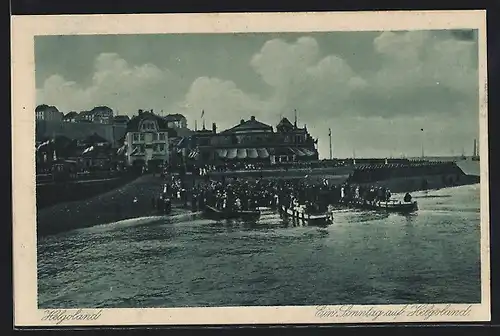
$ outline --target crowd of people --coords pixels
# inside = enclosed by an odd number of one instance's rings
[[[362,203],[375,204],[379,202],[391,200],[392,195],[390,190],[384,187],[365,186],[357,184],[346,183],[341,185],[330,184],[327,180],[289,179],[270,179],[228,178],[217,180],[208,178],[200,179],[193,186],[185,187],[178,175],[173,175],[166,182],[164,192],[169,194],[172,200],[180,202],[186,205],[190,204],[193,211],[203,210],[208,205],[224,211],[255,210],[261,207],[277,208],[283,206],[288,208],[303,205],[310,212],[326,212],[330,205],[341,204]],[[411,201],[411,195],[405,195],[405,201]]]
[[[329,168],[343,166],[349,164],[345,161],[323,160],[319,160],[317,161],[305,161],[283,162],[269,163],[271,162],[228,162],[216,164],[194,165],[189,166],[187,170],[201,176],[211,172],[222,172],[245,171],[271,170],[276,169],[299,169],[322,168]]]
[[[354,171],[350,181],[358,183],[371,182],[373,181],[394,178],[403,178],[416,176],[437,175],[446,175],[455,174],[460,175],[461,171],[459,167],[453,162],[413,162],[409,163],[402,163],[382,164],[377,166],[369,165],[357,167]]]
[[[321,197],[328,189],[326,183],[307,183],[302,180],[291,180],[237,179],[228,179],[224,180],[213,180],[203,181],[193,188],[192,197],[192,204],[196,204],[198,209],[202,209],[204,205],[209,205],[218,209],[230,211],[239,210],[254,210],[260,207],[268,207],[275,208],[282,205],[289,207],[294,205],[301,204],[308,206],[312,212],[314,210],[319,211],[326,210],[328,205],[325,198]]]

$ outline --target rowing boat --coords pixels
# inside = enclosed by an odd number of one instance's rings
[[[217,208],[207,205],[206,204],[204,213],[206,217],[211,219],[218,220],[228,220],[232,219],[251,220],[258,220],[260,216],[260,211],[256,210],[255,211],[241,210],[234,210],[230,211],[217,209]]]
[[[387,211],[391,212],[404,213],[409,213],[414,212],[418,210],[418,204],[416,201],[410,202],[406,202],[394,200],[387,201],[382,201],[373,203],[365,202],[351,202],[346,204],[349,206],[364,210]]]
[[[315,213],[311,213],[306,210],[304,206],[286,207],[282,205],[280,208],[280,215],[284,218],[293,220],[311,226],[327,226],[333,222],[331,213],[327,211],[328,212]]]

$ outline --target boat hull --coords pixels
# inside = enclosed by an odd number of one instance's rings
[[[327,213],[319,214],[309,214],[292,209],[281,206],[279,210],[280,210],[280,214],[283,218],[295,221],[308,226],[326,226],[330,225],[333,221],[331,215]]]
[[[414,212],[418,210],[418,205],[416,201],[411,202],[381,202],[373,204],[367,203],[352,203],[348,205],[357,208],[361,210],[382,211],[400,213],[410,213]]]
[[[204,214],[207,218],[215,220],[228,220],[237,219],[253,221],[260,219],[260,211],[223,211],[218,209],[211,206],[205,206]]]

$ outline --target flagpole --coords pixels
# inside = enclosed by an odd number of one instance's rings
[[[332,153],[332,143],[331,132],[331,128],[329,128],[329,152],[330,160],[334,159],[333,158]]]
[[[422,132],[421,141],[421,156],[423,159],[425,155],[424,154],[424,130],[425,129],[421,128],[421,134]]]

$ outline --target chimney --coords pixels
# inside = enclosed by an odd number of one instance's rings
[[[215,134],[217,130],[217,128],[216,123],[212,123],[212,132]]]
[[[255,116],[251,116],[251,120],[254,121],[255,121]]]
[[[241,119],[240,122],[240,124],[244,124],[245,120],[243,119]]]

